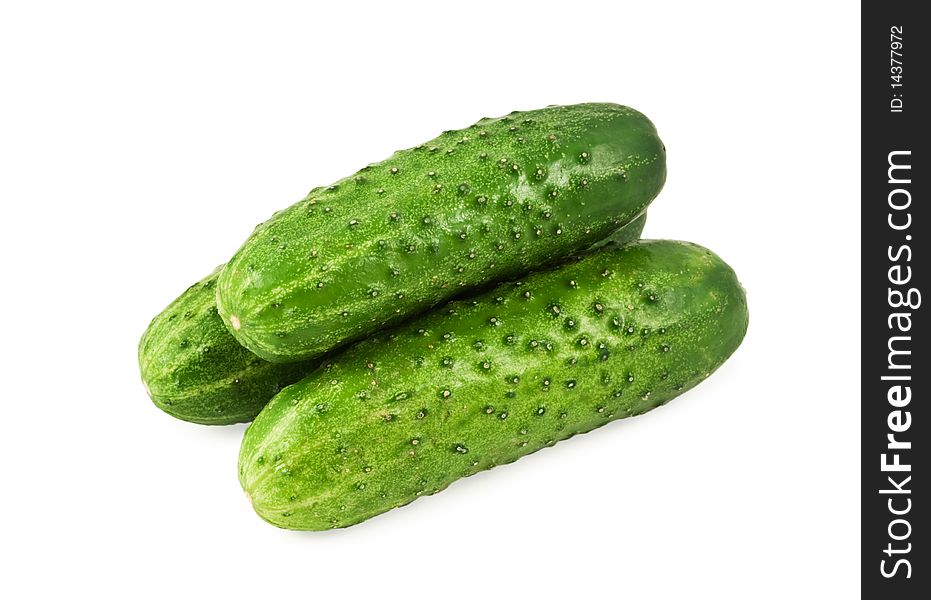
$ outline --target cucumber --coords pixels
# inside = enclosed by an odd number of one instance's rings
[[[463,130],[446,132],[430,142],[398,153],[326,188],[313,189],[307,197],[258,226],[220,274],[216,300],[223,321],[240,343],[268,361],[285,362],[311,358],[484,284],[510,278],[588,247],[639,215],[660,190],[665,180],[665,150],[651,122],[636,110],[613,104],[583,104],[553,107],[483,120]]]
[[[705,379],[735,351],[745,334],[748,318],[745,295],[733,271],[713,253],[697,245],[671,241],[639,241],[623,247],[608,246],[554,270],[529,275],[521,282],[504,284],[471,299],[459,300],[335,355],[307,377],[277,394],[246,431],[239,458],[239,480],[260,517],[281,528],[317,530],[348,526],[443,489],[457,479],[514,460],[576,434],[589,431],[616,419],[640,414],[667,402]]]
[[[267,362],[240,346],[228,332],[216,311],[215,300],[215,286],[220,269],[189,288],[154,319],[141,338],[138,356],[142,379],[154,404],[169,414],[183,420],[204,424],[229,424],[251,420],[278,391],[309,373],[318,362],[275,364]]]

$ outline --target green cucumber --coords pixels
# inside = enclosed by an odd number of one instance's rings
[[[239,345],[226,329],[215,308],[215,286],[220,268],[189,288],[153,320],[140,340],[138,357],[142,379],[152,400],[160,409],[180,419],[197,423],[222,425],[252,420],[270,399],[282,388],[293,383],[311,371],[319,361],[287,364],[274,364],[263,360]]]
[[[223,321],[240,343],[268,361],[287,362],[314,357],[481,285],[510,278],[589,247],[639,215],[660,190],[665,180],[665,150],[651,122],[636,110],[613,104],[583,104],[552,107],[483,120],[463,130],[445,132],[434,140],[390,157],[330,186],[311,191],[307,197],[258,226],[220,274],[216,301]]]
[[[348,526],[443,489],[457,479],[514,460],[576,434],[587,432],[615,419],[640,414],[667,402],[705,379],[735,351],[745,334],[748,318],[745,295],[732,269],[713,253],[697,245],[671,241],[639,241],[623,247],[611,245],[551,271],[528,275],[522,282],[503,284],[471,299],[459,300],[337,354],[307,377],[277,394],[246,431],[239,458],[239,479],[260,517],[283,528],[316,530]]]

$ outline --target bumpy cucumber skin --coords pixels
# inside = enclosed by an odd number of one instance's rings
[[[222,319],[239,342],[268,361],[285,362],[314,357],[483,284],[505,280],[587,248],[639,215],[659,192],[665,180],[665,149],[652,123],[636,110],[613,104],[582,104],[552,107],[483,120],[463,130],[445,132],[436,139],[396,154],[328,187],[312,190],[305,199],[278,213],[257,228],[223,270],[218,283],[217,302]]]
[[[201,424],[222,425],[251,421],[276,393],[312,371],[319,361],[309,361],[301,363],[274,364],[263,360],[242,347],[227,331],[215,309],[215,283],[219,274],[218,270],[189,288],[152,321],[139,344],[139,363],[144,383],[154,403],[165,412],[180,419]],[[625,243],[638,239],[643,230],[646,214],[615,231],[605,242]]]
[[[338,354],[307,377],[279,393],[248,428],[240,451],[239,478],[260,517],[282,528],[316,530],[349,526],[443,489],[457,479],[514,460],[566,438],[662,405],[705,379],[733,353],[745,335],[748,319],[745,295],[732,269],[706,248],[683,242],[642,240],[620,248],[611,245],[555,270],[529,275],[522,282],[505,284],[473,298],[454,302]]]
[[[320,361],[286,364],[274,364],[263,360],[239,345],[226,329],[215,308],[215,287],[220,268],[189,288],[153,319],[140,341],[138,355],[142,379],[153,402],[166,413],[183,420],[202,424],[221,425],[250,421],[278,391],[309,373]]]

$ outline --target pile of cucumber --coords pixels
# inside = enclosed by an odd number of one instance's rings
[[[640,239],[647,207],[666,181],[665,149],[649,119],[629,107],[603,103],[556,106],[486,119],[395,154],[329,186],[317,188],[258,227],[228,262],[188,289],[151,322],[139,345],[140,372],[150,397],[161,410],[186,421],[217,425],[249,421],[239,456],[239,478],[257,513],[271,524],[290,529],[318,530],[349,526],[443,489],[459,478],[511,461],[572,436],[662,405],[705,379],[735,351],[746,332],[748,316],[745,294],[732,269],[708,249],[686,242]]]

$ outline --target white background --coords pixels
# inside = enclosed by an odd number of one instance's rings
[[[623,597],[638,598],[853,598],[859,581],[859,8],[851,2],[562,2],[471,2],[457,10],[446,3],[242,3],[8,2],[0,10],[0,200],[2,208],[2,452],[0,594],[7,598],[57,597],[470,598]],[[347,530],[305,534],[274,529],[254,515],[236,480],[236,460],[243,427],[208,428],[175,421],[152,406],[137,376],[136,344],[149,319],[185,288],[231,255],[255,224],[320,186],[448,129],[514,110],[585,101],[613,101],[639,108],[655,122],[668,149],[668,184],[651,209],[645,236],[687,239],[711,247],[734,267],[747,289],[751,313],[750,332],[736,355],[707,382],[663,409],[609,426],[461,482],[446,491]]]

